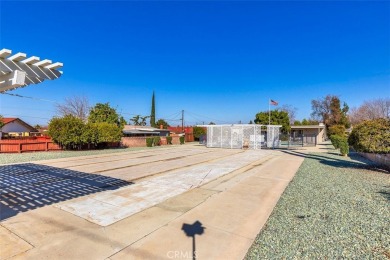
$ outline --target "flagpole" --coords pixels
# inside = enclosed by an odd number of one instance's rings
[[[270,98],[269,100],[269,126],[270,124]]]

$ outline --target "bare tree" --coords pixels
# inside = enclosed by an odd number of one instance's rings
[[[341,106],[341,102],[338,96],[332,95],[328,95],[316,100],[311,100],[312,106],[312,114],[311,112],[312,119],[325,123],[327,128],[333,125],[343,125],[348,128],[350,125],[347,117],[347,113],[349,110],[348,106],[344,101],[342,109]]]
[[[365,120],[371,120],[381,118],[390,118],[390,98],[378,98],[380,99],[375,99],[367,101],[364,102],[360,107],[351,109],[350,114],[349,112],[349,117],[352,124],[357,124]]]
[[[289,117],[290,125],[293,125],[295,121],[296,117],[297,108],[292,106],[293,105],[288,105],[286,104],[281,107],[281,111],[283,111],[287,112]]]
[[[68,115],[72,115],[86,122],[89,114],[90,107],[88,98],[84,96],[73,96],[71,97],[65,98],[65,100],[63,104],[58,104],[56,105],[57,113],[62,116]]]

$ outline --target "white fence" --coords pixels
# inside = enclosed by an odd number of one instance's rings
[[[260,149],[263,147],[272,148],[279,147],[279,129],[282,127],[279,125],[269,125],[271,126],[252,124],[240,124],[238,125],[202,125],[202,127],[207,127],[207,147],[214,147],[236,149],[248,148],[249,149]]]

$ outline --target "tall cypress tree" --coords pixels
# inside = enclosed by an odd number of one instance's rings
[[[150,124],[153,128],[154,127],[156,126],[155,119],[155,95],[153,90],[152,103],[151,111],[150,120]]]

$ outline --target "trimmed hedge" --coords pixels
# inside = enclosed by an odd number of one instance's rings
[[[172,137],[171,136],[167,136],[167,138],[166,136],[167,144],[172,144]]]
[[[358,152],[374,153],[378,153],[385,154],[390,153],[390,119],[377,119],[373,120],[365,121],[360,124],[356,125],[353,129],[349,137],[348,141],[351,146]]]
[[[155,136],[157,137],[154,137],[154,143],[153,141],[154,146],[160,146],[161,142],[160,144],[161,138],[159,136]]]
[[[152,147],[154,142],[154,138],[153,137],[150,137],[146,138],[146,143],[147,147]]]
[[[332,143],[332,144],[336,149],[340,149],[340,152],[343,156],[348,154],[349,152],[349,147],[347,138],[343,136],[337,135],[332,135],[331,137],[330,135],[330,139]]]
[[[182,136],[178,139],[180,140],[180,144],[184,144],[184,140],[185,140],[184,136]]]

